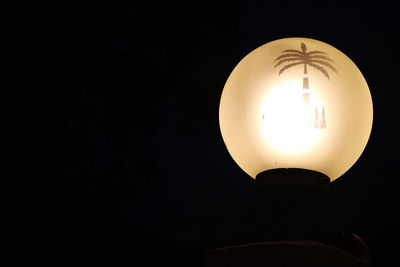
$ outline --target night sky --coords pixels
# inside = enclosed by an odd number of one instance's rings
[[[348,172],[332,184],[329,198],[315,207],[315,220],[322,224],[330,224],[359,234],[369,245],[375,266],[389,266],[390,260],[398,258],[400,185],[396,169],[398,162],[398,97],[399,19],[395,5],[381,1],[356,3],[331,1],[245,1],[226,4],[191,2],[182,5],[150,1],[140,4],[135,2],[107,3],[102,2],[71,4],[66,1],[53,1],[45,5],[16,3],[13,7],[2,8],[1,40],[2,88],[2,149],[6,151],[5,174],[1,178],[2,215],[0,245],[2,266],[97,266],[202,266],[205,251],[214,248],[268,240],[274,216],[270,205],[257,195],[251,178],[239,168],[227,152],[219,130],[218,113],[220,95],[230,72],[243,57],[262,44],[284,37],[309,37],[331,44],[349,56],[360,69],[370,87],[374,108],[374,121],[370,140],[362,156]]]

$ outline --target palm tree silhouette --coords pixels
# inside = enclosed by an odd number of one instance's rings
[[[301,41],[301,50],[289,49],[282,51],[280,56],[275,59],[275,68],[281,66],[279,72],[279,76],[288,69],[300,65],[304,65],[304,75],[308,74],[307,67],[308,66],[312,67],[324,74],[327,79],[330,80],[329,73],[325,67],[327,67],[336,73],[338,72],[333,65],[334,61],[327,56],[327,53],[318,50],[308,51],[306,45]],[[326,128],[325,111],[323,106],[322,109],[321,119],[319,118],[318,113],[318,109],[316,106],[315,110],[314,121],[314,128]],[[308,106],[310,105],[310,98],[308,77],[303,77],[303,97],[305,105]]]
[[[316,69],[323,73],[327,77],[329,81],[330,79],[328,72],[324,67],[324,66],[328,67],[336,73],[338,72],[331,63],[335,63],[328,57],[327,57],[325,52],[316,50],[307,52],[307,48],[305,44],[301,41],[301,50],[289,49],[282,51],[280,56],[277,57],[274,62],[278,62],[275,64],[275,68],[283,64],[284,66],[280,70],[278,75],[282,74],[286,70],[292,67],[299,65],[304,64],[304,74],[307,74],[307,65]]]

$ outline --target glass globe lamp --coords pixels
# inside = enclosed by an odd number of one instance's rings
[[[221,134],[229,153],[238,165],[252,178],[268,177],[270,182],[285,179],[290,183],[308,179],[329,182],[338,178],[348,170],[358,159],[366,146],[371,131],[373,116],[373,107],[369,88],[361,72],[349,57],[334,47],[321,41],[307,38],[286,38],[270,42],[257,48],[242,59],[232,72],[225,84],[220,101],[219,118]]]

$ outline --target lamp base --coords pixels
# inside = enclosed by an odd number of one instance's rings
[[[265,171],[257,175],[255,181],[257,193],[267,200],[272,202],[276,212],[276,228],[274,232],[276,240],[310,240],[312,233],[312,211],[313,203],[320,201],[328,196],[330,179],[322,173],[310,170],[294,168],[284,169],[282,168]]]
[[[257,192],[272,202],[276,212],[276,223],[272,232],[271,241],[216,249],[207,252],[205,267],[224,266],[305,266],[309,267],[316,266],[333,266],[366,267],[371,266],[368,248],[363,240],[354,234],[330,227],[315,227],[312,221],[312,204],[328,196],[330,181],[329,177],[322,173],[305,169],[292,168],[286,169],[282,168],[265,171],[257,175],[255,181]]]
[[[322,173],[315,171],[306,169],[294,168],[280,168],[265,171],[258,174],[255,180],[257,192],[269,200],[278,200],[282,199],[287,200],[292,198],[305,200],[305,199],[313,201],[321,199],[327,196],[329,189],[330,180],[329,177]]]

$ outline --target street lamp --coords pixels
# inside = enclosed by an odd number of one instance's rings
[[[367,83],[357,66],[343,53],[332,46],[317,40],[305,38],[286,38],[270,42],[257,48],[242,59],[229,76],[222,93],[219,112],[220,127],[223,139],[230,154],[237,164],[250,176],[254,178],[258,191],[265,197],[279,203],[280,221],[286,227],[280,237],[284,239],[308,239],[310,235],[305,231],[309,216],[300,214],[309,213],[309,203],[328,193],[329,183],[343,175],[358,159],[366,146],[372,128],[373,110],[371,96]]]

